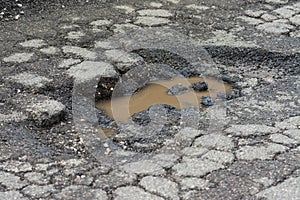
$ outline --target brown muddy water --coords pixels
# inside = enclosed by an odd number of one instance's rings
[[[218,93],[231,93],[232,89],[231,85],[212,79],[195,77],[193,78],[175,78],[172,80],[162,80],[150,82],[136,93],[131,96],[118,97],[107,100],[99,101],[96,103],[96,107],[101,110],[104,110],[107,115],[113,119],[118,122],[129,123],[131,122],[130,117],[134,114],[146,110],[151,106],[157,104],[167,104],[172,106],[178,109],[183,109],[193,107],[201,106],[201,97],[205,96],[209,96],[214,99],[216,98]],[[190,88],[188,92],[181,95],[172,95],[168,94],[169,89],[178,84],[183,84],[181,85],[189,88],[191,84],[198,82],[206,82],[208,85],[208,90],[201,92],[197,92]]]

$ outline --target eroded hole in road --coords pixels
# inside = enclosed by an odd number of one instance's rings
[[[116,97],[111,99],[101,100],[96,103],[96,107],[102,111],[111,118],[118,122],[127,123],[131,123],[130,117],[135,114],[146,110],[150,107],[157,104],[166,104],[176,108],[177,109],[185,109],[193,107],[200,107],[204,108],[212,105],[214,100],[218,97],[222,97],[222,95],[231,94],[233,90],[230,84],[219,81],[213,79],[196,77],[190,78],[182,78],[178,77],[171,80],[159,80],[150,82],[134,94],[130,96]]]

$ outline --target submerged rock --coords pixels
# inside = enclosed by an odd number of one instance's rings
[[[195,82],[197,83],[192,83],[190,87],[195,91],[200,92],[209,90],[208,89],[208,84],[205,82]]]
[[[168,94],[171,95],[181,95],[186,93],[190,90],[184,86],[183,85],[179,83],[180,84],[177,84],[173,86],[168,90]]]
[[[201,104],[208,107],[209,106],[213,106],[214,104],[214,102],[212,98],[208,96],[203,96],[201,99]]]

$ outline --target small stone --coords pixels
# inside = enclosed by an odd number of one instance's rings
[[[70,58],[71,59],[66,59],[62,60],[58,66],[58,68],[61,68],[68,69],[73,65],[80,63],[81,61],[80,59],[76,59]]]
[[[77,55],[90,60],[95,60],[98,56],[96,52],[93,52],[85,48],[83,48],[75,46],[65,46],[63,47],[62,48],[64,53],[69,53]]]
[[[170,95],[181,95],[186,93],[190,90],[188,88],[179,83],[179,84],[173,86],[169,89],[167,93]]]
[[[103,19],[105,20],[97,20],[90,23],[90,25],[95,26],[108,26],[112,24],[112,22],[113,21],[109,20]]]
[[[232,163],[234,160],[234,155],[232,153],[220,151],[212,150],[208,152],[201,157],[201,158],[206,159],[223,164],[225,164]]]
[[[31,118],[35,121],[38,126],[49,126],[56,123],[60,121],[64,115],[66,107],[61,103],[57,101],[48,99],[48,100],[39,101],[30,103],[26,106],[26,110],[29,114]]]
[[[241,16],[237,18],[240,19],[247,23],[251,25],[256,25],[261,24],[264,22],[262,20],[250,17],[245,16]]]
[[[59,53],[60,50],[56,47],[51,47],[53,46],[41,49],[40,50],[42,53],[52,55]]]
[[[159,197],[144,191],[144,190],[135,186],[124,186],[126,187],[121,187],[117,189],[114,193],[115,200],[132,200],[136,199],[151,200],[163,200],[163,198]]]
[[[21,63],[30,61],[33,58],[34,54],[35,53],[16,53],[8,57],[3,58],[3,61],[6,62],[10,62]]]
[[[24,47],[39,48],[44,46],[47,45],[44,41],[45,40],[38,39],[35,39],[31,40],[25,41],[19,44]]]
[[[212,98],[208,96],[204,96],[202,97],[201,98],[201,104],[207,107],[215,105],[214,104],[214,102]]]
[[[194,145],[195,146],[200,147],[198,146],[209,148],[214,148],[218,150],[232,150],[230,149],[234,148],[234,144],[231,138],[228,137],[223,135],[215,134],[208,134],[210,135],[205,135],[200,137],[195,140]]]
[[[263,159],[263,160],[267,159],[271,159],[278,153],[283,152],[288,148],[286,147],[278,144],[270,143],[265,143],[267,144],[260,145],[260,144],[253,146],[244,146],[239,149],[236,153],[237,158],[243,160],[248,160]]]
[[[168,10],[160,9],[144,9],[146,10],[141,10],[137,11],[139,15],[143,16],[147,16],[162,17],[170,17],[172,16],[172,12],[171,14]]]
[[[56,194],[55,193],[55,198],[61,200],[65,200],[84,199],[92,199],[107,200],[108,198],[106,192],[100,189],[91,189],[90,187],[84,186],[78,186],[72,185],[63,189],[60,193]]]
[[[300,15],[296,15],[290,18],[289,19],[291,23],[296,25],[299,26],[300,24]]]
[[[38,75],[25,72],[24,72],[20,74],[13,76],[7,78],[10,79],[10,80],[23,85],[24,86],[30,88],[35,88],[37,89],[44,88],[46,84],[47,84],[53,81],[51,80],[53,79],[49,79],[43,76],[40,76]]]
[[[284,135],[280,134],[274,134],[270,136],[270,138],[273,142],[281,144],[295,144],[299,143],[295,140]]]
[[[198,190],[207,188],[209,184],[210,183],[206,180],[199,178],[184,178],[180,180],[181,189],[185,190],[198,189]]]
[[[164,169],[159,165],[151,161],[147,160],[143,160],[141,161],[136,162],[125,164],[125,165],[121,167],[121,169],[128,173],[131,173],[145,175],[160,175],[165,173]]]
[[[70,76],[74,77],[77,82],[84,82],[92,80],[96,78],[105,77],[116,77],[118,74],[115,70],[113,66],[109,63],[101,62],[85,61],[72,67],[67,71]]]
[[[30,185],[28,186],[23,189],[22,188],[22,192],[34,198],[39,198],[47,196],[52,193],[56,191],[56,188],[55,190],[54,185],[47,185],[43,186],[35,185]]]
[[[250,17],[255,17],[256,18],[260,17],[265,13],[267,12],[262,10],[255,11],[251,10],[247,10],[246,9],[245,14]]]
[[[132,13],[135,9],[130,6],[122,5],[118,6],[115,6],[115,8],[120,10],[124,10],[126,14]]]
[[[165,178],[149,176],[142,178],[141,182],[140,180],[140,185],[148,191],[154,193],[156,193],[166,198],[174,199],[174,200],[178,199],[179,200],[178,194],[179,190],[178,191],[178,186],[176,183]]]
[[[174,175],[181,176],[191,176],[198,177],[206,175],[206,174],[219,169],[223,168],[224,166],[218,163],[212,161],[200,159],[195,159],[197,158],[193,159],[186,159],[181,163],[176,164],[172,169],[174,171]]]
[[[278,19],[278,17],[274,15],[270,14],[266,14],[268,13],[264,14],[261,16],[262,19],[268,22],[271,22],[277,19]]]
[[[137,17],[137,20],[133,23],[138,24],[151,27],[152,26],[166,25],[166,24],[170,23],[170,20],[166,19],[167,18],[155,17],[148,16],[146,17]]]
[[[85,33],[84,33],[80,31],[73,31],[69,32],[65,38],[73,40],[74,39],[79,39],[83,37],[84,35],[85,37]]]
[[[273,11],[276,13],[285,18],[289,18],[293,16],[296,12],[293,10],[289,9],[285,7],[280,7],[282,8],[279,8]]]
[[[282,23],[278,23],[270,22],[269,23],[265,23],[257,26],[256,28],[260,30],[262,30],[269,33],[279,34],[283,34],[288,33],[292,28],[293,30],[294,26]]]
[[[207,91],[208,89],[208,84],[205,82],[195,82],[197,83],[192,83],[190,87],[195,91],[200,92]]]

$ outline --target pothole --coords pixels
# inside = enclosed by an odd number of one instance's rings
[[[185,109],[199,107],[203,109],[208,106],[212,106],[214,101],[217,97],[221,99],[224,95],[224,90],[226,94],[230,94],[233,92],[231,85],[220,81],[209,78],[204,79],[204,78],[197,77],[187,78],[177,77],[171,80],[159,80],[150,82],[134,94],[129,96],[118,97],[106,100],[101,100],[96,103],[96,107],[102,111],[111,118],[118,122],[127,123],[131,123],[130,117],[138,113],[149,109],[151,106],[159,104],[165,104],[173,107],[177,109]],[[125,105],[129,103],[126,107]]]

